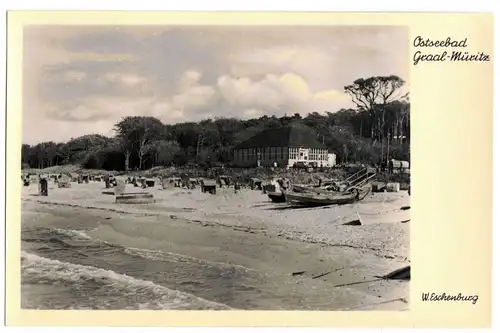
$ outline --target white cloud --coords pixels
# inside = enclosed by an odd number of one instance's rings
[[[243,117],[248,119],[260,117],[264,115],[264,111],[256,109],[248,109],[243,112]]]
[[[351,103],[349,96],[342,92],[332,90],[316,92],[312,92],[308,84],[301,76],[291,73],[286,73],[281,76],[272,75],[270,74],[260,81],[252,81],[249,77],[237,78],[226,76],[219,77],[218,86],[221,94],[230,105],[237,107],[252,109],[252,107],[270,109],[277,109],[284,107],[291,111],[306,114],[313,111],[317,111],[336,110],[340,107],[346,107]]]
[[[162,117],[172,110],[172,105],[167,101],[157,101],[157,102],[153,104],[150,110],[151,116],[160,118],[161,117]]]
[[[82,71],[77,71],[72,70],[65,72],[63,75],[63,79],[70,82],[73,81],[79,81],[84,79],[88,76],[87,75],[86,73]]]
[[[107,28],[103,27],[32,27],[24,30],[23,105],[23,135],[30,143],[48,139],[61,140],[88,132],[107,132],[121,116],[152,115],[167,123],[198,120],[209,115],[217,116],[256,117],[273,114],[277,115],[329,111],[334,112],[344,107],[354,107],[349,97],[343,93],[343,87],[359,77],[394,74],[406,78],[408,69],[408,30],[400,27],[361,27],[345,26],[317,27],[203,27],[199,29],[156,27]]]
[[[179,80],[178,85],[178,89],[181,91],[186,91],[190,89],[192,87],[198,84],[202,76],[201,73],[198,72],[194,70],[187,70],[189,71],[185,71]]]
[[[185,91],[175,95],[171,98],[174,106],[181,109],[188,109],[205,106],[210,103],[211,98],[215,95],[215,89],[209,86],[196,85],[198,86],[193,86]]]
[[[172,123],[184,121],[186,120],[183,111],[179,109],[176,109],[174,105],[172,105],[170,101],[166,100],[162,100],[158,101],[152,101],[150,109],[150,115],[159,119],[165,123]]]
[[[285,73],[289,72],[296,73],[304,78],[309,82],[314,82],[319,87],[323,88],[325,84],[331,83],[333,74],[334,58],[333,54],[336,50],[331,46],[326,46],[321,48],[310,46],[289,45],[258,49],[230,54],[228,58],[231,64],[231,74],[235,76],[248,76],[261,75],[269,73]]]
[[[121,117],[136,115],[152,116],[157,118],[166,123],[186,121],[185,113],[210,104],[212,99],[216,92],[213,87],[199,84],[202,74],[195,71],[186,71],[179,81],[176,93],[170,96],[162,97],[145,96],[141,98],[113,97],[103,97],[86,99],[83,104],[68,110],[59,111],[54,115],[74,120],[86,121],[90,121],[97,118],[104,119],[109,118],[118,119]],[[120,82],[134,86],[146,80],[131,74],[113,73],[105,73],[104,78],[111,82]]]
[[[190,111],[210,104],[217,91],[212,87],[207,85],[203,85],[199,84],[202,74],[193,70],[189,70],[184,72],[179,81],[178,80],[177,92],[172,96],[167,99],[172,110],[175,110],[176,118],[180,118],[184,113],[184,111]]]
[[[147,82],[147,80],[145,77],[132,73],[125,73],[109,72],[104,75],[104,79],[108,81],[109,82],[121,84],[131,87],[137,86],[143,84]]]
[[[246,119],[260,117],[266,114],[282,115],[277,112],[285,109],[287,113],[298,113],[305,115],[310,112],[335,111],[342,107],[349,107],[350,97],[342,92],[331,89],[317,92],[312,91],[308,84],[301,76],[291,73],[286,73],[280,76],[271,74],[266,75],[262,80],[252,80],[247,77],[237,78],[225,75],[219,78],[215,87],[200,84],[201,73],[194,71],[186,71],[179,81],[176,93],[165,97],[145,96],[141,97],[105,96],[93,96],[77,101],[70,106],[60,107],[56,105],[46,106],[48,113],[51,117],[51,128],[57,124],[65,124],[69,127],[78,127],[78,131],[74,135],[90,129],[92,133],[108,134],[118,119],[128,116],[151,116],[156,117],[165,123],[172,123],[190,121],[211,115],[222,108],[229,111],[232,116],[236,115]],[[142,80],[132,75],[113,73],[107,73],[104,77],[110,81],[136,84]],[[81,77],[80,73],[70,73],[72,78]],[[69,126],[70,122],[78,122],[78,126]],[[60,136],[67,135],[66,131],[62,132],[58,130]],[[95,123],[95,128],[87,126]]]
[[[72,109],[58,110],[57,109],[56,113],[59,117],[63,118],[67,118],[78,121],[87,121],[92,120],[96,117],[101,118],[108,118],[108,114],[103,117],[103,111],[97,108],[81,104]]]
[[[149,98],[128,98],[106,97],[96,97],[92,98],[88,98],[82,101],[77,101],[73,106],[62,108],[53,106],[49,108],[49,113],[52,118],[60,118],[61,120],[86,121],[92,121],[110,119],[115,120],[125,116],[134,115],[142,115],[148,112],[151,102]]]
[[[327,90],[316,93],[312,96],[311,104],[315,107],[315,111],[319,112],[326,111],[335,112],[342,108],[349,108],[353,107],[351,97],[345,93],[341,92],[337,90]]]

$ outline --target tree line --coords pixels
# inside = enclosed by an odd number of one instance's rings
[[[292,126],[298,127],[311,132],[336,155],[339,163],[358,163],[378,164],[390,158],[409,160],[410,148],[410,106],[408,95],[401,92],[405,82],[397,76],[387,76],[356,80],[353,84],[346,86],[345,90],[351,97],[357,108],[323,113],[313,112],[304,117],[297,113],[291,116],[285,115],[281,117],[269,116],[245,120],[230,118],[207,119],[199,122],[189,122],[174,124],[163,124],[158,118],[138,116],[125,117],[114,125],[115,137],[108,137],[97,134],[91,134],[71,139],[65,143],[43,142],[36,145],[22,144],[22,168],[42,168],[67,164],[81,164],[84,168],[111,170],[144,170],[155,166],[205,165],[231,164],[233,147],[265,129]]]

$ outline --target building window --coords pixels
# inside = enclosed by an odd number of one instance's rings
[[[312,160],[317,160],[318,158],[318,150],[313,148],[314,149],[310,149],[309,154],[309,159]]]
[[[297,158],[298,160],[298,148],[290,148],[289,151],[289,155],[290,159],[296,160]]]
[[[324,161],[327,161],[328,159],[328,151],[326,149],[322,149],[320,152],[320,159]]]

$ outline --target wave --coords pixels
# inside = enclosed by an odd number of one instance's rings
[[[129,255],[143,258],[148,260],[157,261],[182,262],[196,263],[200,264],[204,266],[216,266],[227,267],[235,269],[239,269],[247,271],[255,271],[255,270],[241,265],[235,264],[231,264],[220,262],[216,262],[200,259],[193,257],[176,253],[169,252],[165,252],[158,250],[140,249],[138,248],[128,247],[124,248],[124,252]]]
[[[108,242],[97,238],[91,238],[88,234],[81,230],[42,228],[38,227],[29,231],[36,233],[36,238],[24,238],[25,241],[48,242],[58,244],[57,248],[51,250],[57,250],[61,248],[79,248],[83,247],[87,250],[95,247],[102,251],[108,250],[115,251],[121,251],[128,255],[154,261],[161,261],[191,263],[196,263],[205,266],[215,266],[235,268],[247,271],[255,271],[252,269],[241,265],[210,261],[176,253],[170,252],[165,252],[158,250],[145,249],[130,247],[126,247]],[[73,244],[54,236],[64,236],[69,238],[69,241],[73,240],[78,241],[93,241],[93,246],[88,243],[81,243]],[[89,231],[99,231],[99,226]]]
[[[42,241],[55,236],[63,236],[67,237],[71,239],[80,240],[91,240],[91,237],[87,235],[84,231],[80,230],[64,229],[44,227],[31,227],[27,228],[22,228],[22,240],[33,241],[37,240]],[[89,231],[93,231],[93,229]]]
[[[53,230],[60,235],[64,235],[70,237],[78,238],[88,240],[92,239],[85,233],[85,232],[77,230],[65,229],[59,229],[57,228]]]
[[[90,284],[97,285],[112,294],[118,294],[123,298],[128,298],[138,300],[142,298],[147,302],[137,302],[129,308],[140,309],[167,309],[214,310],[226,310],[233,309],[226,305],[206,300],[193,295],[170,289],[152,282],[139,279],[112,271],[94,267],[68,263],[46,258],[23,251],[21,253],[21,266],[22,276],[24,280],[29,280],[36,281],[40,283],[59,283],[63,282],[78,285]]]

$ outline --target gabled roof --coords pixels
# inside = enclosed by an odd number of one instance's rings
[[[263,131],[236,146],[235,149],[248,149],[272,147],[300,147],[326,149],[327,147],[320,143],[312,132],[292,126],[286,127],[268,129]]]

